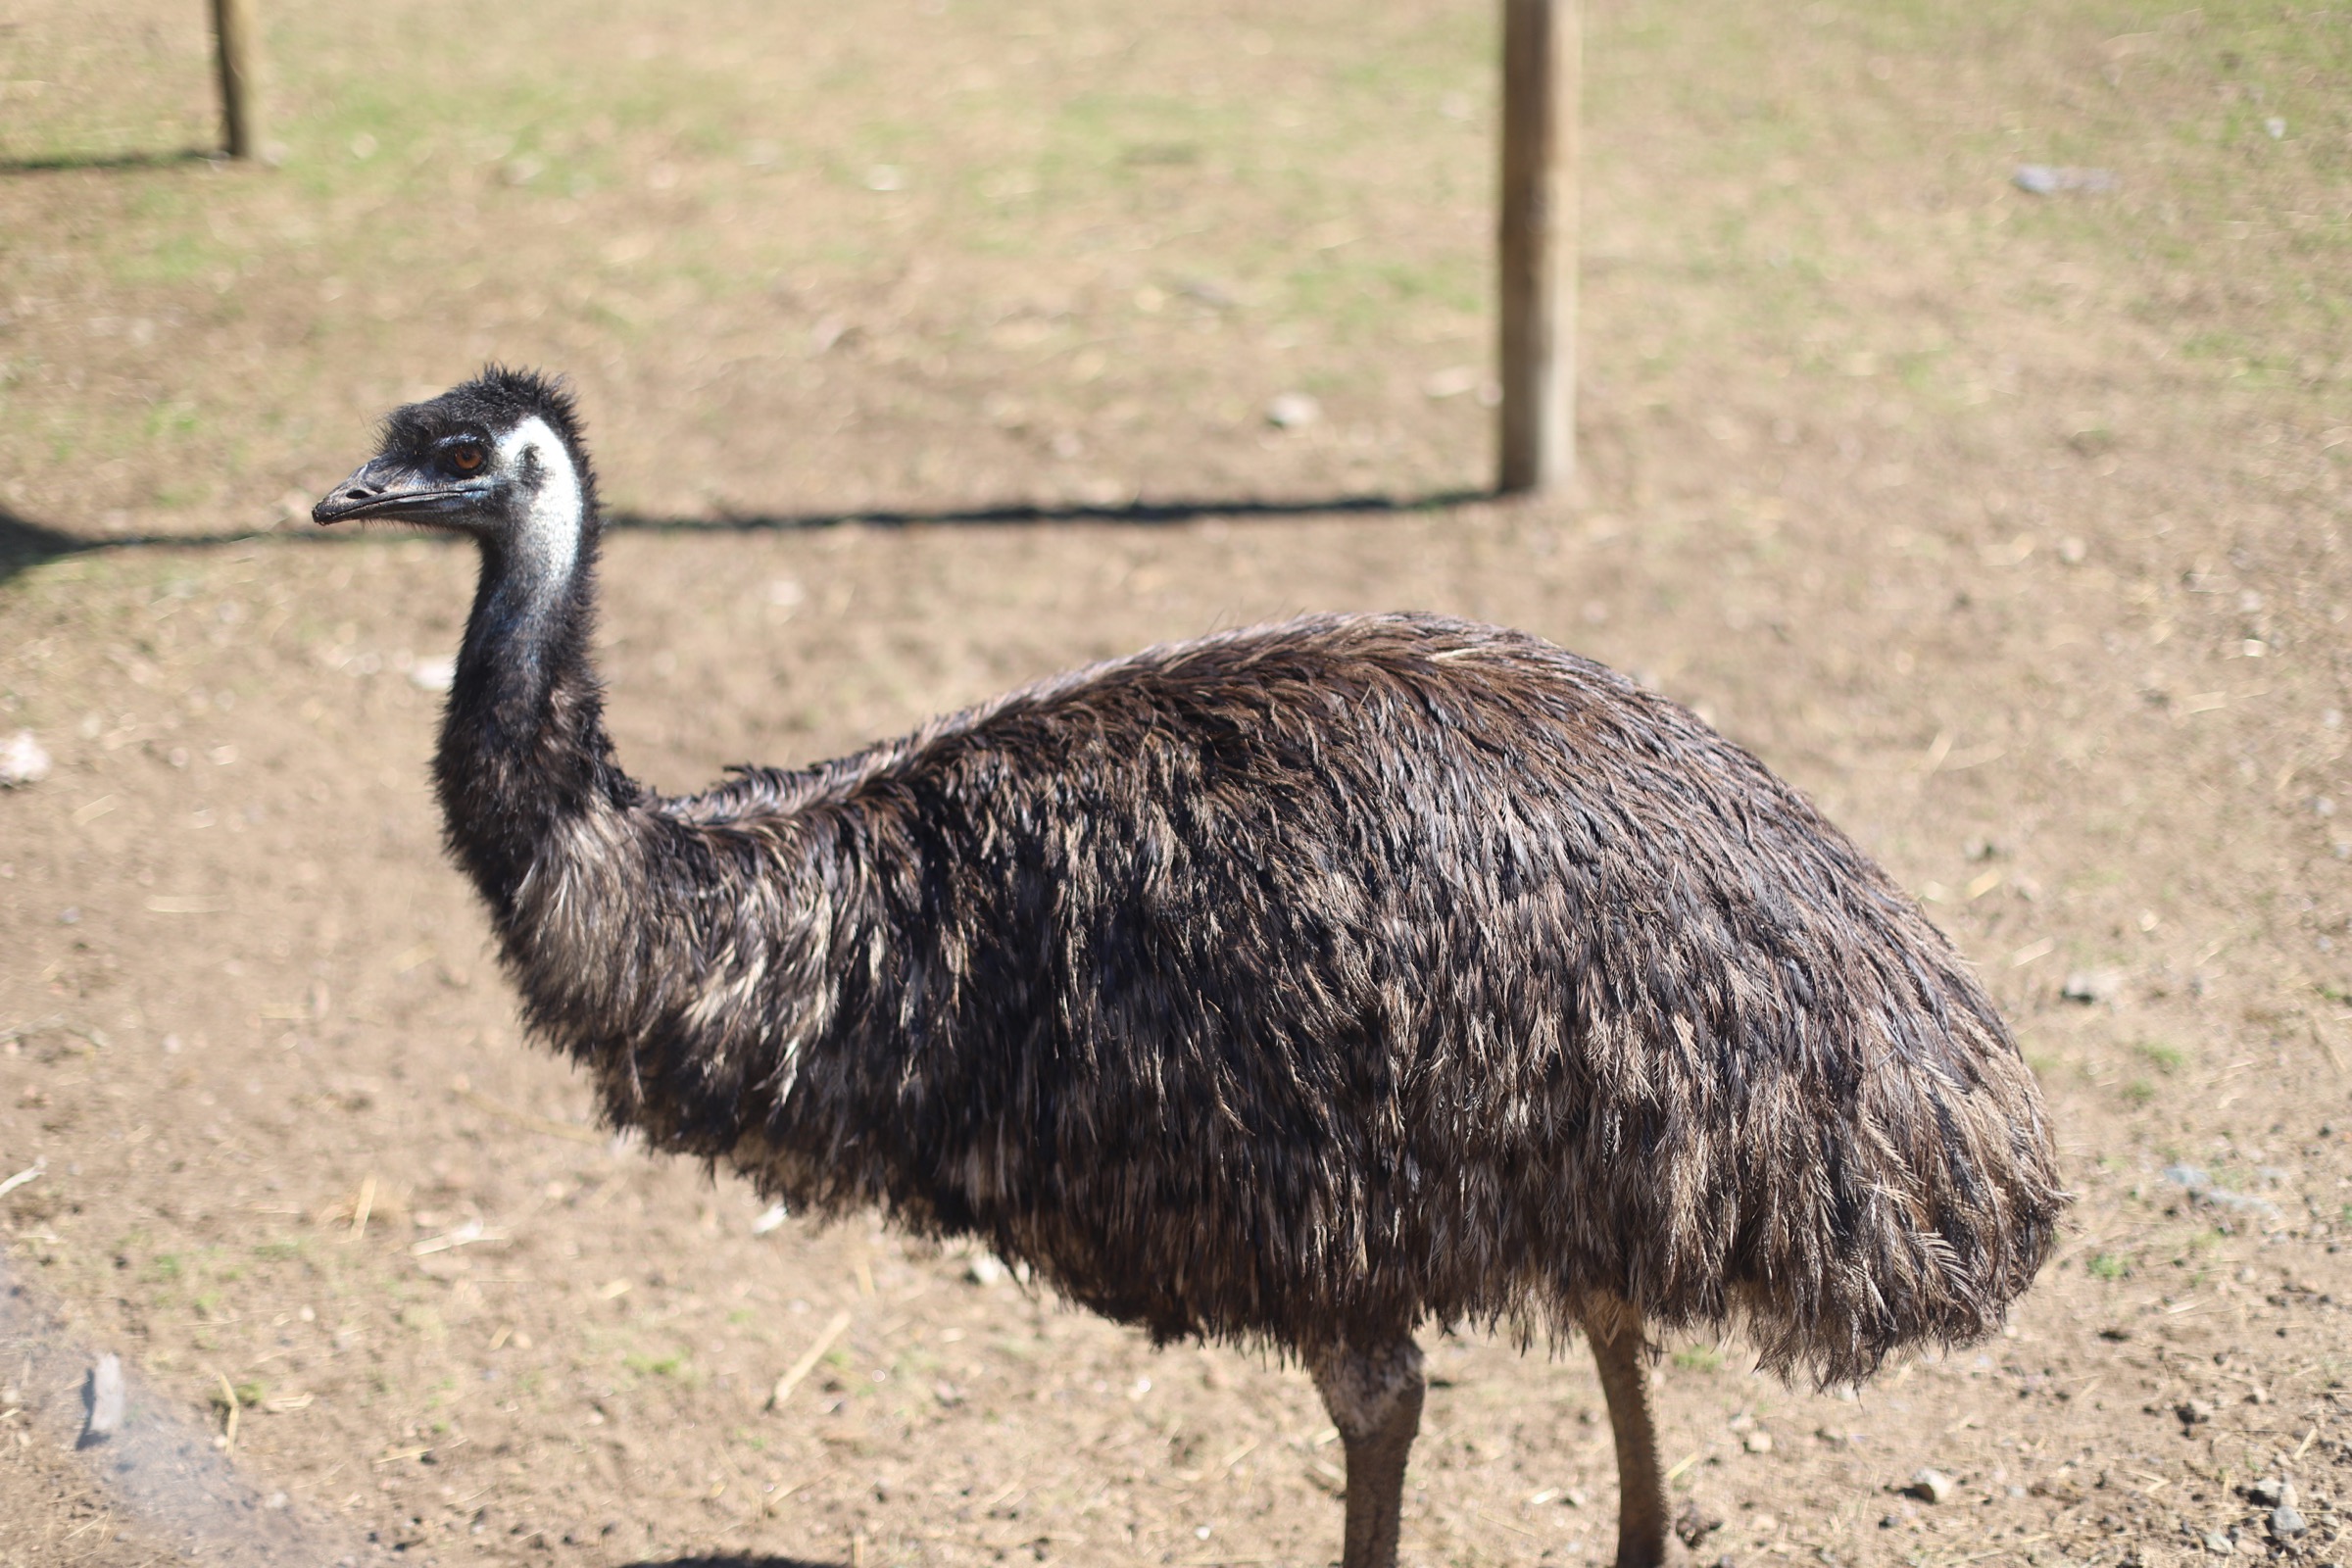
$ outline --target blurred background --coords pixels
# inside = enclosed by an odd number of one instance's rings
[[[2338,14],[2274,4],[1591,0],[1586,35],[1580,489],[1537,504],[1491,501],[1497,8],[1488,0],[616,5],[265,3],[267,160],[222,163],[206,8],[179,0],[0,0],[0,740],[26,734],[44,765],[0,797],[0,1262],[55,1312],[57,1344],[119,1350],[157,1410],[233,1447],[235,1474],[357,1560],[401,1548],[451,1562],[1325,1562],[1339,1526],[1324,1421],[1303,1379],[1230,1352],[1148,1348],[878,1232],[768,1226],[749,1191],[602,1141],[570,1073],[523,1047],[468,891],[442,862],[424,768],[473,563],[437,540],[314,530],[308,504],[367,454],[377,417],[498,358],[573,376],[613,514],[601,649],[623,761],[660,787],[694,788],[729,761],[807,762],[1083,660],[1298,611],[1429,608],[1518,624],[1615,663],[1696,709],[1808,791],[1924,901],[2007,1007],[2062,1120],[2079,1227],[2006,1341],[1899,1368],[1854,1402],[1754,1380],[1735,1344],[1669,1346],[1660,1405],[1680,1500],[1713,1519],[1702,1561],[2164,1563],[2229,1551],[2332,1561],[2344,1466],[2352,1085],[2344,465],[2352,460],[2352,38]],[[1600,1560],[1610,1540],[1607,1446],[1590,1368],[1469,1334],[1428,1340],[1438,1372],[1405,1528],[1409,1563]],[[79,1405],[24,1383],[26,1442],[0,1453],[0,1561],[142,1564],[173,1538],[68,1456]],[[760,1402],[837,1310],[854,1321],[780,1414]]]

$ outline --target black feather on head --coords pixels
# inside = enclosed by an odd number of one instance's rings
[[[588,493],[593,494],[593,480],[573,393],[566,377],[488,364],[478,376],[429,400],[398,408],[385,417],[381,447],[385,452],[420,453],[437,441],[468,429],[490,440],[533,416],[543,419],[562,439]]]

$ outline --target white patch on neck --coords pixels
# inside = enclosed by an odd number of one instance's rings
[[[584,519],[581,514],[583,496],[578,474],[561,438],[544,419],[532,416],[511,430],[498,442],[502,471],[519,473],[526,456],[535,460],[537,486],[513,545],[516,563],[533,585],[533,600],[541,604],[568,590],[576,564]]]

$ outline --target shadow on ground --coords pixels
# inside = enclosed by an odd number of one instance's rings
[[[78,553],[93,548],[92,542],[22,518],[4,508],[0,508],[0,583],[4,583],[24,569],[62,556]]]
[[[892,528],[1101,523],[1136,526],[1170,526],[1207,518],[1268,521],[1326,515],[1396,514],[1432,512],[1494,498],[1492,491],[1461,489],[1403,496],[1364,494],[1285,501],[1211,498],[1133,502],[1113,505],[1007,503],[957,508],[749,514],[697,518],[665,517],[625,512],[609,514],[604,525],[609,532],[698,534],[809,531],[846,526]],[[0,509],[0,584],[32,566],[63,556],[154,548],[208,549],[266,540],[297,544],[332,544],[381,536],[380,531],[290,525],[285,528],[91,537],[63,532]]]
[[[90,171],[116,171],[161,169],[221,161],[223,156],[216,150],[184,149],[167,152],[138,152],[108,154],[60,154],[26,158],[0,159],[0,176]]]
[[[607,530],[686,533],[791,531],[852,525],[886,527],[1020,525],[1046,523],[1113,523],[1135,525],[1170,525],[1207,518],[1272,520],[1329,514],[1402,514],[1435,511],[1492,498],[1491,492],[1464,489],[1410,496],[1365,494],[1282,501],[1208,498],[1137,501],[1112,505],[1009,503],[931,510],[871,510],[801,514],[747,514],[705,518],[664,518],[624,512],[608,514]]]
[[[847,1568],[843,1563],[778,1556],[777,1555],[700,1555],[688,1557],[645,1559],[625,1565],[624,1568]]]

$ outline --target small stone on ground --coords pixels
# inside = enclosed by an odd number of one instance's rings
[[[1318,400],[1305,393],[1292,392],[1277,396],[1267,407],[1266,420],[1277,428],[1288,429],[1301,428],[1315,423],[1321,418],[1322,411]]]
[[[0,744],[0,789],[18,788],[39,782],[48,776],[53,765],[51,758],[30,730],[23,730]]]
[[[87,1447],[106,1442],[122,1428],[125,1412],[126,1390],[121,1362],[117,1355],[109,1353],[101,1356],[88,1374],[84,1394],[86,1409],[85,1427],[76,1446]]]

